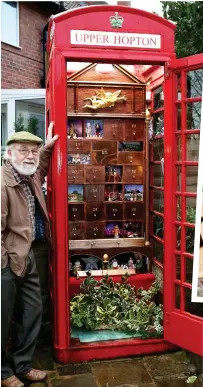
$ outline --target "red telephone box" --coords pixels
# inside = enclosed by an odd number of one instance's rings
[[[187,146],[191,140],[198,142],[200,131],[199,115],[201,100],[201,84],[194,90],[195,76],[196,72],[203,80],[203,54],[176,60],[174,49],[174,24],[156,15],[136,9],[120,6],[92,6],[65,12],[52,18],[50,22],[48,43],[49,65],[47,77],[47,99],[46,104],[47,124],[53,120],[55,124],[55,130],[59,135],[52,159],[51,171],[48,181],[48,205],[53,237],[53,247],[50,257],[50,284],[54,315],[54,347],[56,361],[63,363],[137,355],[169,350],[176,345],[202,355],[203,329],[203,314],[200,305],[191,302],[191,280],[192,250],[188,248],[188,237],[192,235],[194,225],[186,208],[195,203],[196,193],[194,188],[190,188],[189,180],[197,174],[198,159],[189,156],[191,148]],[[132,339],[87,343],[72,343],[70,335],[70,315],[69,306],[73,283],[69,277],[69,230],[70,220],[68,216],[68,174],[67,155],[69,143],[67,139],[67,100],[69,96],[67,89],[67,62],[76,62],[126,64],[152,64],[165,66],[164,96],[164,132],[156,133],[151,144],[152,154],[149,161],[150,169],[150,179],[147,191],[150,190],[149,229],[151,244],[156,243],[161,245],[164,252],[161,264],[153,251],[152,263],[164,276],[163,300],[164,304],[164,339]],[[153,146],[161,141],[163,146],[164,172],[163,187],[158,186],[153,180],[155,168],[161,168],[161,161],[153,157]],[[164,195],[164,208],[158,212],[153,206],[153,192]],[[160,238],[154,231],[154,218],[159,218],[164,226],[164,233]],[[73,94],[73,103],[77,100],[80,90],[76,87]],[[159,114],[159,109],[151,108],[154,115]],[[154,277],[149,274],[147,278],[150,282]],[[75,117],[81,117],[75,109]],[[148,169],[146,169],[146,183],[148,176]]]

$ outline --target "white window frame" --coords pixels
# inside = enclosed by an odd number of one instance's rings
[[[14,47],[21,48],[19,44],[19,25],[20,27],[19,18],[19,2],[17,1],[15,2],[17,6],[16,9],[16,31],[17,29],[16,34],[16,44],[14,43],[12,43],[8,41],[1,39],[1,42]],[[3,4],[3,1],[2,2]],[[2,5],[1,6],[2,8]]]

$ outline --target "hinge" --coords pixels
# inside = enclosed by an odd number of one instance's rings
[[[167,62],[165,64],[165,73],[164,71],[165,75],[165,79],[167,79],[168,80],[171,76],[171,69],[170,64],[171,63]]]

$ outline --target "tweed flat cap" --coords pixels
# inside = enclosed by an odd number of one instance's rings
[[[19,131],[21,132],[17,132],[12,136],[8,139],[7,144],[8,145],[9,145],[16,142],[33,142],[38,144],[42,144],[43,140],[40,137],[36,136],[29,132],[25,131]]]

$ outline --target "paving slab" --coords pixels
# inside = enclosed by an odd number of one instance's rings
[[[202,387],[202,382],[198,378],[195,382],[188,384],[186,382],[187,378],[183,378],[185,379],[178,379],[170,380],[172,379],[166,380],[168,379],[163,379],[159,381],[156,381],[156,382],[155,386],[158,387],[193,387]]]
[[[79,375],[67,377],[63,377],[55,379],[52,380],[51,385],[53,387],[100,387],[102,386],[98,383],[97,382],[95,377],[91,374],[82,374],[84,375]]]
[[[91,364],[92,371],[93,375],[97,378],[102,387],[119,387],[123,385],[130,385],[138,387],[145,386],[152,387],[154,386],[153,381],[144,365],[142,360],[128,360],[130,361],[116,362],[112,361],[112,362],[99,363],[95,364]]]
[[[70,375],[77,375],[91,373],[91,368],[90,364],[86,363],[80,363],[78,364],[69,364],[62,366],[56,365],[57,370],[59,375],[61,376]]]
[[[179,352],[160,355],[152,356],[147,356],[143,357],[143,362],[146,368],[153,379],[154,380],[159,379],[157,380],[164,379],[174,379],[175,377],[180,378],[184,378],[184,376],[191,375],[189,368],[190,363],[190,359],[189,359],[184,351],[179,351]]]

